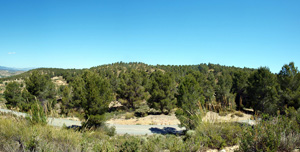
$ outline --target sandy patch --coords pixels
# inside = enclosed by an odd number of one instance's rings
[[[58,76],[51,78],[53,83],[54,83],[59,86],[62,85],[67,85],[67,83],[65,79],[61,76],[57,77]]]
[[[234,152],[234,151],[239,149],[239,146],[238,145],[234,145],[236,146],[226,147],[223,149],[222,150],[212,149],[207,150],[206,152]]]
[[[175,114],[169,115],[165,115],[161,114],[163,115],[149,115],[145,117],[139,118],[134,117],[134,118],[129,119],[125,119],[125,118],[123,115],[121,118],[111,119],[107,121],[108,124],[112,124],[129,125],[176,125],[180,124],[180,121],[176,118]],[[225,116],[219,116],[219,114],[214,112],[208,111],[205,116],[202,120],[208,122],[232,122],[245,120],[249,120],[251,117],[251,115],[243,113],[243,117],[233,116],[234,117],[230,116],[235,114],[232,113]]]
[[[175,114],[169,115],[165,115],[161,114],[163,115],[149,115],[145,117],[139,118],[124,119],[126,118],[123,115],[121,118],[117,119],[111,119],[105,123],[112,124],[130,125],[176,125],[180,124],[179,120],[176,118]]]

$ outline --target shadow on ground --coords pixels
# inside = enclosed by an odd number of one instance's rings
[[[153,127],[149,129],[152,133],[161,134],[172,134],[179,135],[183,133],[183,132],[182,130],[178,131],[174,128],[172,127],[164,127],[163,129],[154,127]]]
[[[65,126],[69,129],[72,129],[77,130],[81,129],[82,126],[74,125],[70,126]]]

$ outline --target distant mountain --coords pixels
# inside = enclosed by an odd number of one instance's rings
[[[8,77],[20,74],[30,70],[34,68],[15,68],[0,66],[0,78]]]
[[[0,66],[0,70],[5,71],[28,71],[32,69],[35,69],[33,68],[14,68],[8,67]]]

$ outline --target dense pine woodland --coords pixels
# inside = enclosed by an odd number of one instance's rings
[[[7,101],[7,107],[12,108],[18,107],[22,111],[26,111],[30,110],[32,105],[37,103],[50,109],[59,103],[61,107],[61,113],[67,115],[74,111],[81,112],[88,121],[86,126],[99,126],[105,119],[104,114],[112,110],[108,108],[111,101],[118,101],[123,105],[123,109],[129,111],[138,111],[141,116],[145,114],[145,109],[154,109],[156,113],[162,113],[167,114],[175,109],[178,117],[181,121],[189,121],[182,119],[190,118],[199,111],[199,107],[214,111],[227,110],[242,110],[245,108],[249,108],[253,109],[255,114],[265,114],[272,115],[283,114],[288,110],[295,110],[299,109],[300,103],[300,75],[298,70],[292,62],[283,66],[281,70],[277,73],[273,73],[266,67],[261,67],[257,69],[231,67],[214,64],[184,65],[185,66],[165,65],[158,65],[154,66],[141,63],[127,63],[119,62],[80,70],[76,69],[67,69],[45,68],[35,69],[19,75],[7,78],[0,79],[2,81],[22,79],[24,83],[20,83],[11,81],[6,85],[6,90],[3,95]],[[55,76],[61,76],[67,81],[68,85],[63,85],[59,87],[55,86],[50,78]],[[192,129],[194,125],[188,122],[186,127]]]

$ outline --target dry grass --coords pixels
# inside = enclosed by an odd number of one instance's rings
[[[241,112],[237,112],[233,113],[233,114],[234,115],[238,114],[238,117],[232,117],[231,118],[232,114],[226,114],[228,115],[224,116],[220,116],[218,113],[210,111],[209,112],[208,111],[204,117],[203,117],[202,121],[207,122],[234,122],[243,120],[247,120],[251,119],[252,115],[248,114],[245,114]]]

